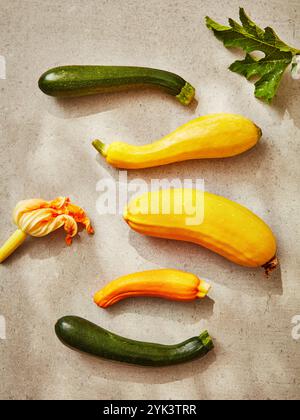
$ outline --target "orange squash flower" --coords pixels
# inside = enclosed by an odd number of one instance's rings
[[[66,232],[66,243],[71,246],[72,238],[78,233],[78,224],[82,224],[90,235],[94,233],[90,220],[83,209],[76,205],[71,203],[69,198],[59,197],[51,201],[47,201],[40,199],[32,199],[21,201],[17,204],[13,212],[13,222],[17,225],[18,229],[0,249],[0,263],[2,262],[18,248],[24,241],[28,235],[36,237],[43,237],[56,230],[63,227]]]

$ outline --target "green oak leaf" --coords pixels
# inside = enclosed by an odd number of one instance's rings
[[[262,29],[258,26],[248,17],[243,8],[240,8],[240,18],[242,25],[229,18],[229,27],[221,25],[214,21],[210,18],[206,16],[206,24],[208,28],[212,30],[217,38],[222,41],[225,47],[230,48],[241,48],[246,52],[246,56],[244,60],[234,62],[230,67],[230,70],[246,77],[248,80],[254,77],[259,79],[255,84],[255,97],[263,99],[270,103],[274,97],[277,91],[286,68],[292,63],[295,56],[300,55],[300,51],[285,44],[277,35],[273,29],[269,27]],[[259,59],[250,54],[255,51],[260,51],[265,54],[263,58]]]

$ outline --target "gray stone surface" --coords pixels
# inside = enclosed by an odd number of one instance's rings
[[[58,195],[67,195],[87,209],[97,231],[93,238],[83,232],[70,249],[65,245],[62,231],[42,239],[29,239],[18,252],[0,267],[0,314],[6,318],[7,340],[0,340],[0,398],[44,399],[49,398],[138,399],[291,398],[300,398],[300,343],[292,339],[292,318],[300,313],[299,266],[300,99],[300,81],[294,81],[287,75],[272,106],[265,105],[253,97],[253,85],[226,69],[238,53],[228,52],[206,28],[203,22],[205,14],[225,22],[225,17],[237,16],[238,6],[243,5],[260,24],[274,26],[285,41],[300,47],[300,13],[298,0],[277,1],[139,0],[38,1],[0,0],[0,55],[5,56],[7,79],[0,81],[1,178],[0,197],[0,242],[4,241],[13,230],[10,211],[20,199],[32,197],[53,198]],[[145,238],[131,232],[120,216],[98,216],[95,204],[100,195],[96,190],[96,183],[107,176],[117,181],[118,173],[99,160],[90,144],[91,139],[99,137],[109,141],[121,139],[137,144],[148,143],[198,115],[223,111],[241,113],[254,120],[265,132],[258,148],[234,159],[183,163],[129,174],[129,179],[142,178],[148,182],[153,178],[204,178],[208,190],[241,202],[264,218],[272,227],[278,239],[281,268],[267,281],[260,270],[250,270],[235,266],[210,252],[193,245]],[[206,327],[216,341],[216,350],[205,359],[177,367],[154,369],[123,365],[78,354],[62,346],[56,338],[53,329],[56,319],[66,314],[80,315],[116,332],[137,339],[173,343],[197,334]],[[185,109],[167,95],[151,91],[69,100],[55,100],[44,95],[36,88],[39,75],[49,67],[74,63],[141,65],[163,68],[177,72],[193,83],[198,91],[199,105]],[[93,293],[111,279],[129,272],[162,267],[184,269],[210,279],[214,287],[209,300],[187,304],[150,299],[127,300],[106,311],[97,308],[92,301]]]

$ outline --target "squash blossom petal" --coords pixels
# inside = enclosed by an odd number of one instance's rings
[[[0,264],[13,253],[25,240],[28,234],[35,237],[43,237],[56,230],[63,227],[66,233],[66,243],[71,246],[72,238],[78,233],[78,224],[82,224],[90,235],[94,233],[90,220],[82,208],[70,202],[70,199],[65,197],[58,197],[51,201],[39,199],[32,199],[20,201],[16,206],[13,212],[13,222],[17,225],[18,229],[5,243],[0,249]]]
[[[71,203],[69,198],[59,197],[51,201],[47,201],[39,199],[32,199],[21,201],[17,204],[13,212],[13,221],[22,231],[36,237],[43,237],[56,230],[63,227],[67,234],[66,239],[66,244],[71,245],[72,239],[78,232],[78,223],[83,224],[87,232],[90,234],[94,233],[90,220],[83,209],[76,205]]]

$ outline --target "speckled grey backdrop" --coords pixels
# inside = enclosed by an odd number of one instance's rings
[[[226,70],[237,54],[225,50],[206,28],[203,22],[205,14],[225,22],[225,17],[237,16],[238,6],[243,4],[259,24],[274,26],[285,41],[300,47],[300,13],[298,0],[279,1],[137,0],[38,1],[0,0],[0,53],[7,61],[7,80],[0,80],[1,178],[0,196],[1,218],[0,240],[4,241],[13,230],[11,211],[18,200],[31,197],[53,198],[58,195],[67,195],[87,209],[93,220],[97,235],[91,238],[82,233],[70,249],[66,246],[61,232],[42,239],[31,239],[0,268],[0,314],[6,318],[7,340],[0,340],[0,396],[4,398],[41,399],[52,398],[135,399],[300,398],[300,343],[291,338],[292,317],[300,313],[299,224],[300,81],[294,81],[287,75],[272,107],[253,99],[253,85]],[[263,128],[264,138],[256,149],[234,159],[183,163],[129,174],[129,179],[140,177],[146,179],[165,177],[204,178],[207,189],[243,203],[263,217],[272,227],[278,238],[281,268],[267,281],[261,271],[240,268],[197,246],[141,237],[131,232],[119,216],[98,216],[96,209],[97,197],[96,184],[103,177],[118,180],[118,173],[97,158],[90,144],[91,138],[100,137],[108,141],[122,139],[138,144],[150,142],[196,116],[221,111],[243,113]],[[123,335],[138,339],[173,343],[194,335],[207,327],[216,341],[216,350],[204,360],[177,367],[157,369],[135,367],[92,358],[72,352],[59,343],[53,331],[54,322],[64,314],[78,314]],[[152,91],[59,101],[45,96],[36,88],[40,73],[52,66],[75,63],[141,65],[163,68],[180,73],[198,88],[199,104],[188,110],[166,95]],[[210,300],[188,304],[175,303],[150,299],[128,300],[104,312],[92,303],[92,294],[109,280],[128,272],[161,267],[185,269],[210,279],[214,287]]]

